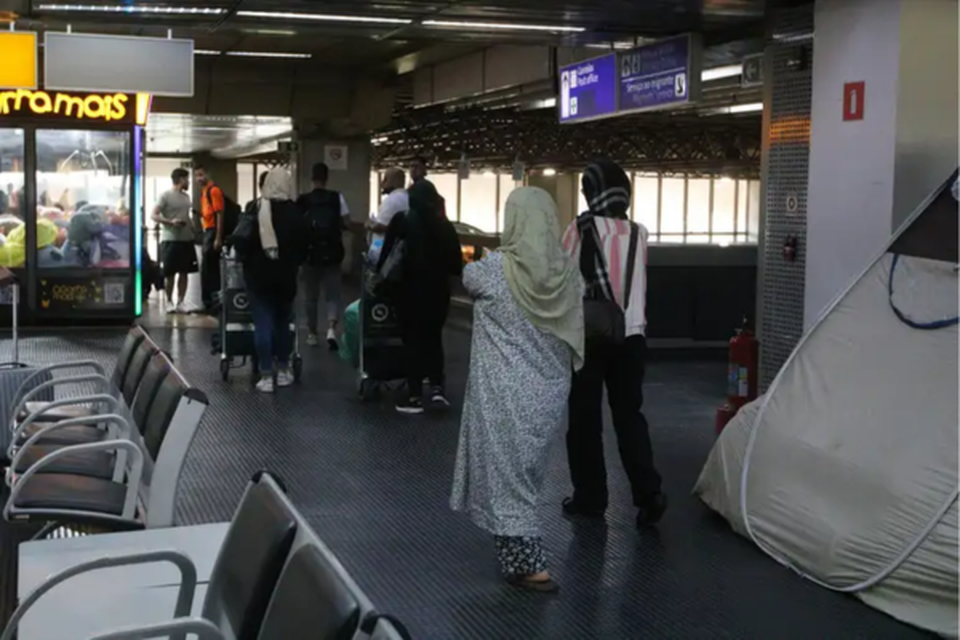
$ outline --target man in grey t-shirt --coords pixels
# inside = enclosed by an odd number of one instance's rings
[[[152,219],[161,226],[161,256],[162,270],[165,280],[165,290],[168,313],[186,313],[184,306],[189,274],[198,272],[194,232],[190,218],[192,204],[188,192],[190,177],[188,170],[178,168],[171,173],[172,188],[161,195],[154,209]],[[178,299],[175,306],[173,302],[173,292],[176,283]]]

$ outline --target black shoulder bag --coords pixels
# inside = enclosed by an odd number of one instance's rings
[[[584,300],[585,337],[589,342],[622,343],[626,337],[625,312],[629,305],[635,268],[639,231],[637,226],[631,222],[631,228],[623,308],[617,303],[609,286],[608,273],[605,256],[600,248],[600,240],[595,221],[591,219],[577,222],[581,240],[581,272],[587,283],[587,289]]]

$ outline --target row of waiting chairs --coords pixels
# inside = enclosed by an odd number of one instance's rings
[[[41,522],[47,525],[43,531],[69,524],[91,525],[110,530],[169,527],[173,525],[176,490],[185,457],[209,402],[203,392],[189,385],[170,359],[141,327],[128,332],[110,378],[96,361],[56,363],[39,369],[21,383],[8,424],[11,433],[6,480],[11,490],[2,515],[9,522]],[[36,400],[53,390],[81,384],[93,384],[94,393],[45,401]],[[83,371],[77,375],[58,375],[68,370]],[[38,385],[36,379],[52,378]]]
[[[132,555],[98,559],[51,576],[19,604],[0,640],[10,640],[23,616],[50,590],[77,575],[100,569],[147,562],[170,561],[181,569],[180,595],[173,619],[128,628],[110,629],[109,620],[104,620],[105,631],[90,640],[136,640],[162,637],[181,638],[191,634],[201,640],[410,640],[409,634],[397,619],[380,614],[289,500],[280,482],[267,472],[258,472],[251,480],[234,515],[213,568],[199,618],[190,616],[196,584],[196,569],[191,559],[174,550],[155,549]]]

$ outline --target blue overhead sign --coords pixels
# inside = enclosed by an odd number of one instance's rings
[[[619,112],[632,112],[678,106],[699,98],[701,55],[699,38],[689,34],[648,44],[621,54],[619,58]]]
[[[561,123],[577,122],[614,115],[617,108],[617,54],[608,55],[560,68],[560,98],[558,99]]]

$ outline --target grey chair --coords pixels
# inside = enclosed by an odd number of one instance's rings
[[[189,385],[167,359],[169,366],[158,387],[149,409],[135,433],[126,432],[128,437],[61,447],[36,461],[20,475],[15,475],[3,514],[5,519],[12,522],[43,522],[50,526],[74,523],[86,523],[116,530],[173,526],[175,494],[185,457],[208,403],[205,394]],[[121,479],[117,480],[64,472],[44,473],[43,470],[70,456],[88,457],[90,453],[117,450],[128,452]],[[23,447],[27,450],[57,430],[101,423],[103,416],[90,416],[49,424],[33,435]]]
[[[101,558],[66,570],[49,578],[24,599],[12,617],[0,640],[12,638],[18,624],[29,609],[42,605],[41,597],[57,585],[79,574],[104,568],[161,561],[174,562],[181,570],[181,582],[177,602],[172,619],[161,623],[110,632],[102,637],[145,638],[184,638],[187,633],[197,634],[200,638],[216,637],[220,640],[257,640],[271,596],[275,589],[297,533],[297,517],[289,510],[289,503],[278,499],[279,486],[264,473],[258,473],[252,479],[240,501],[213,567],[203,604],[202,618],[189,618],[197,581],[196,570],[192,560],[173,550],[152,550],[142,554]],[[145,619],[156,618],[169,612],[144,611]],[[212,628],[217,636],[207,636]]]
[[[123,413],[128,405],[124,391],[118,396],[111,382],[95,374],[54,379],[32,390],[22,397],[13,413],[17,418],[11,421],[12,436],[8,454],[12,460],[21,446],[34,435],[50,423],[66,419],[86,418],[99,413]],[[141,382],[151,358],[161,350],[143,334],[139,341],[128,335],[129,341],[137,343],[124,370],[121,382],[135,393]],[[106,433],[98,423],[89,422],[66,429],[59,429],[50,432],[35,444],[70,445],[102,441],[111,434]],[[56,386],[61,381],[72,382],[92,380],[100,385],[93,395],[66,398],[47,403],[34,403],[29,399],[48,385]],[[131,394],[131,403],[135,397]]]
[[[37,473],[63,473],[119,481],[124,463],[123,456],[109,451],[99,451],[82,454],[71,454],[39,467]],[[157,352],[150,359],[145,369],[130,411],[131,427],[131,434],[140,434],[147,423],[147,417],[161,385],[172,369],[172,364],[164,354]],[[56,438],[58,431],[53,429],[50,437],[40,436],[39,443],[20,447],[10,464],[14,476],[9,478],[11,485],[17,475],[24,473],[43,458],[69,445],[50,443],[50,440]],[[96,433],[90,432],[93,437],[103,439],[104,433],[102,429],[98,429]],[[78,429],[97,429],[82,424]]]

